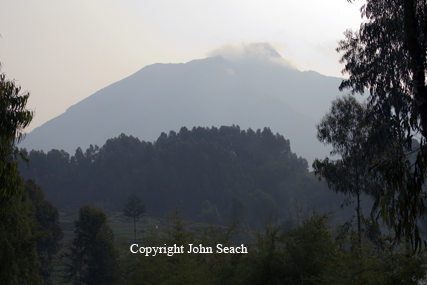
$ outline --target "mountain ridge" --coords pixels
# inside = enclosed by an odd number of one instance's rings
[[[129,76],[103,88],[69,108],[62,114],[33,130],[19,146],[36,150],[62,149],[72,154],[77,147],[84,149],[91,144],[101,145],[108,139],[123,133],[148,141],[155,141],[161,132],[177,131],[183,126],[189,128],[201,126],[207,127],[236,124],[243,128],[257,129],[268,127],[290,139],[292,148],[299,155],[308,159],[309,163],[316,157],[321,157],[328,154],[328,150],[315,137],[315,125],[329,108],[330,102],[340,94],[338,87],[341,79],[324,76],[316,72],[302,72],[289,65],[282,57],[272,60],[260,59],[232,61],[219,55],[206,58],[193,60],[186,63],[163,64],[159,63],[146,66]]]

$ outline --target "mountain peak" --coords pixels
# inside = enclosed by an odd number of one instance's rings
[[[102,89],[71,107],[63,114],[49,121],[29,134],[20,146],[29,149],[63,149],[71,153],[78,147],[85,148],[91,144],[101,145],[108,139],[124,133],[138,137],[146,141],[154,141],[160,133],[179,129],[183,126],[190,128],[194,126],[210,127],[235,124],[241,127],[254,129],[268,127],[291,140],[294,151],[312,161],[316,157],[327,155],[330,151],[319,144],[315,135],[315,124],[329,108],[331,100],[340,94],[337,89],[342,79],[301,72],[294,68],[268,43],[247,44],[223,46],[211,52],[210,57],[177,64],[155,64],[147,66],[130,76]]]
[[[274,48],[270,43],[264,42],[257,42],[259,43],[241,44],[233,44],[231,43],[223,45],[215,49],[208,53],[208,56],[221,56],[226,59],[233,62],[254,62],[258,63],[263,62],[285,64],[283,65],[292,66],[289,62],[282,58],[282,57]]]

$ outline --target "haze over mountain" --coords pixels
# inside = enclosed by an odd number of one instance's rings
[[[324,76],[314,71],[301,72],[284,59],[267,43],[256,43],[237,47],[224,46],[211,52],[208,58],[195,60],[182,64],[155,64],[147,66],[130,76],[106,87],[67,109],[66,112],[33,130],[20,145],[28,150],[34,149],[39,150],[62,149],[73,154],[78,147],[85,149],[91,144],[103,145],[108,138],[116,137],[122,133],[135,136],[142,140],[155,141],[162,132],[177,131],[184,126],[191,128],[195,126],[209,127],[234,124],[244,128],[256,129],[270,127],[273,132],[278,132],[291,142],[292,151],[307,159],[310,165],[315,157],[324,157],[330,150],[317,141],[315,125],[329,109],[331,101],[339,95],[338,87],[342,79]]]

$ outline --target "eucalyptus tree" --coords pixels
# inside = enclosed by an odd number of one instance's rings
[[[23,184],[23,180],[18,173],[18,164],[17,155],[20,154],[22,158],[26,157],[24,152],[19,152],[16,146],[24,137],[24,128],[28,126],[32,120],[34,113],[26,109],[26,104],[29,98],[29,93],[20,94],[21,88],[13,81],[6,79],[5,74],[0,74],[0,202],[4,198],[19,196],[19,192]],[[0,209],[2,209],[1,204]]]
[[[394,228],[398,239],[404,237],[410,239],[415,250],[421,245],[421,239],[418,231],[417,220],[425,214],[426,193],[422,187],[425,181],[427,166],[427,97],[426,88],[427,42],[427,4],[425,0],[368,0],[361,8],[361,14],[365,21],[356,32],[349,30],[345,32],[345,39],[339,42],[338,52],[343,52],[341,62],[346,65],[342,72],[348,74],[348,78],[341,83],[340,90],[349,88],[353,94],[369,91],[368,105],[373,114],[374,122],[386,122],[387,128],[380,128],[382,135],[371,141],[370,148],[379,154],[373,161],[371,169],[380,184],[385,185],[383,192],[377,203],[381,209],[380,214],[387,223]],[[415,148],[412,144],[413,138],[419,138],[420,144]],[[415,157],[412,163],[410,157]],[[390,207],[391,202],[396,204]]]
[[[23,189],[24,179],[19,175],[17,155],[27,161],[25,151],[19,151],[16,146],[24,137],[24,128],[29,125],[33,117],[33,112],[26,109],[26,104],[29,97],[29,93],[20,94],[21,88],[13,81],[6,78],[5,74],[0,74],[0,265],[0,284],[16,284],[21,283],[42,284],[43,280],[40,276],[38,270],[40,266],[36,248],[36,241],[41,235],[39,227],[31,211],[32,203],[27,194]]]
[[[365,104],[360,104],[352,95],[350,95],[334,100],[329,113],[324,116],[321,121],[316,127],[318,131],[317,138],[325,144],[331,144],[333,148],[330,155],[339,155],[340,159],[332,160],[326,158],[322,160],[316,159],[313,163],[313,167],[315,175],[326,180],[328,187],[334,191],[343,193],[349,195],[349,199],[346,199],[346,204],[352,203],[352,197],[356,198],[356,209],[359,246],[361,242],[361,194],[370,192],[371,181],[368,174],[369,164],[365,159],[364,147],[367,141],[369,130],[369,126],[365,120],[367,112],[367,108]]]

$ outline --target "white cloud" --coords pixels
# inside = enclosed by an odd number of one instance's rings
[[[228,68],[224,71],[226,71],[227,75],[232,76],[236,75],[235,74],[235,72],[232,68]]]
[[[219,47],[214,49],[207,53],[208,56],[216,56],[220,55],[226,59],[234,62],[247,61],[259,63],[266,62],[280,64],[295,68],[291,63],[284,59],[282,57],[271,44],[266,42],[252,43],[248,44],[246,43],[242,43],[238,44],[230,42]]]

